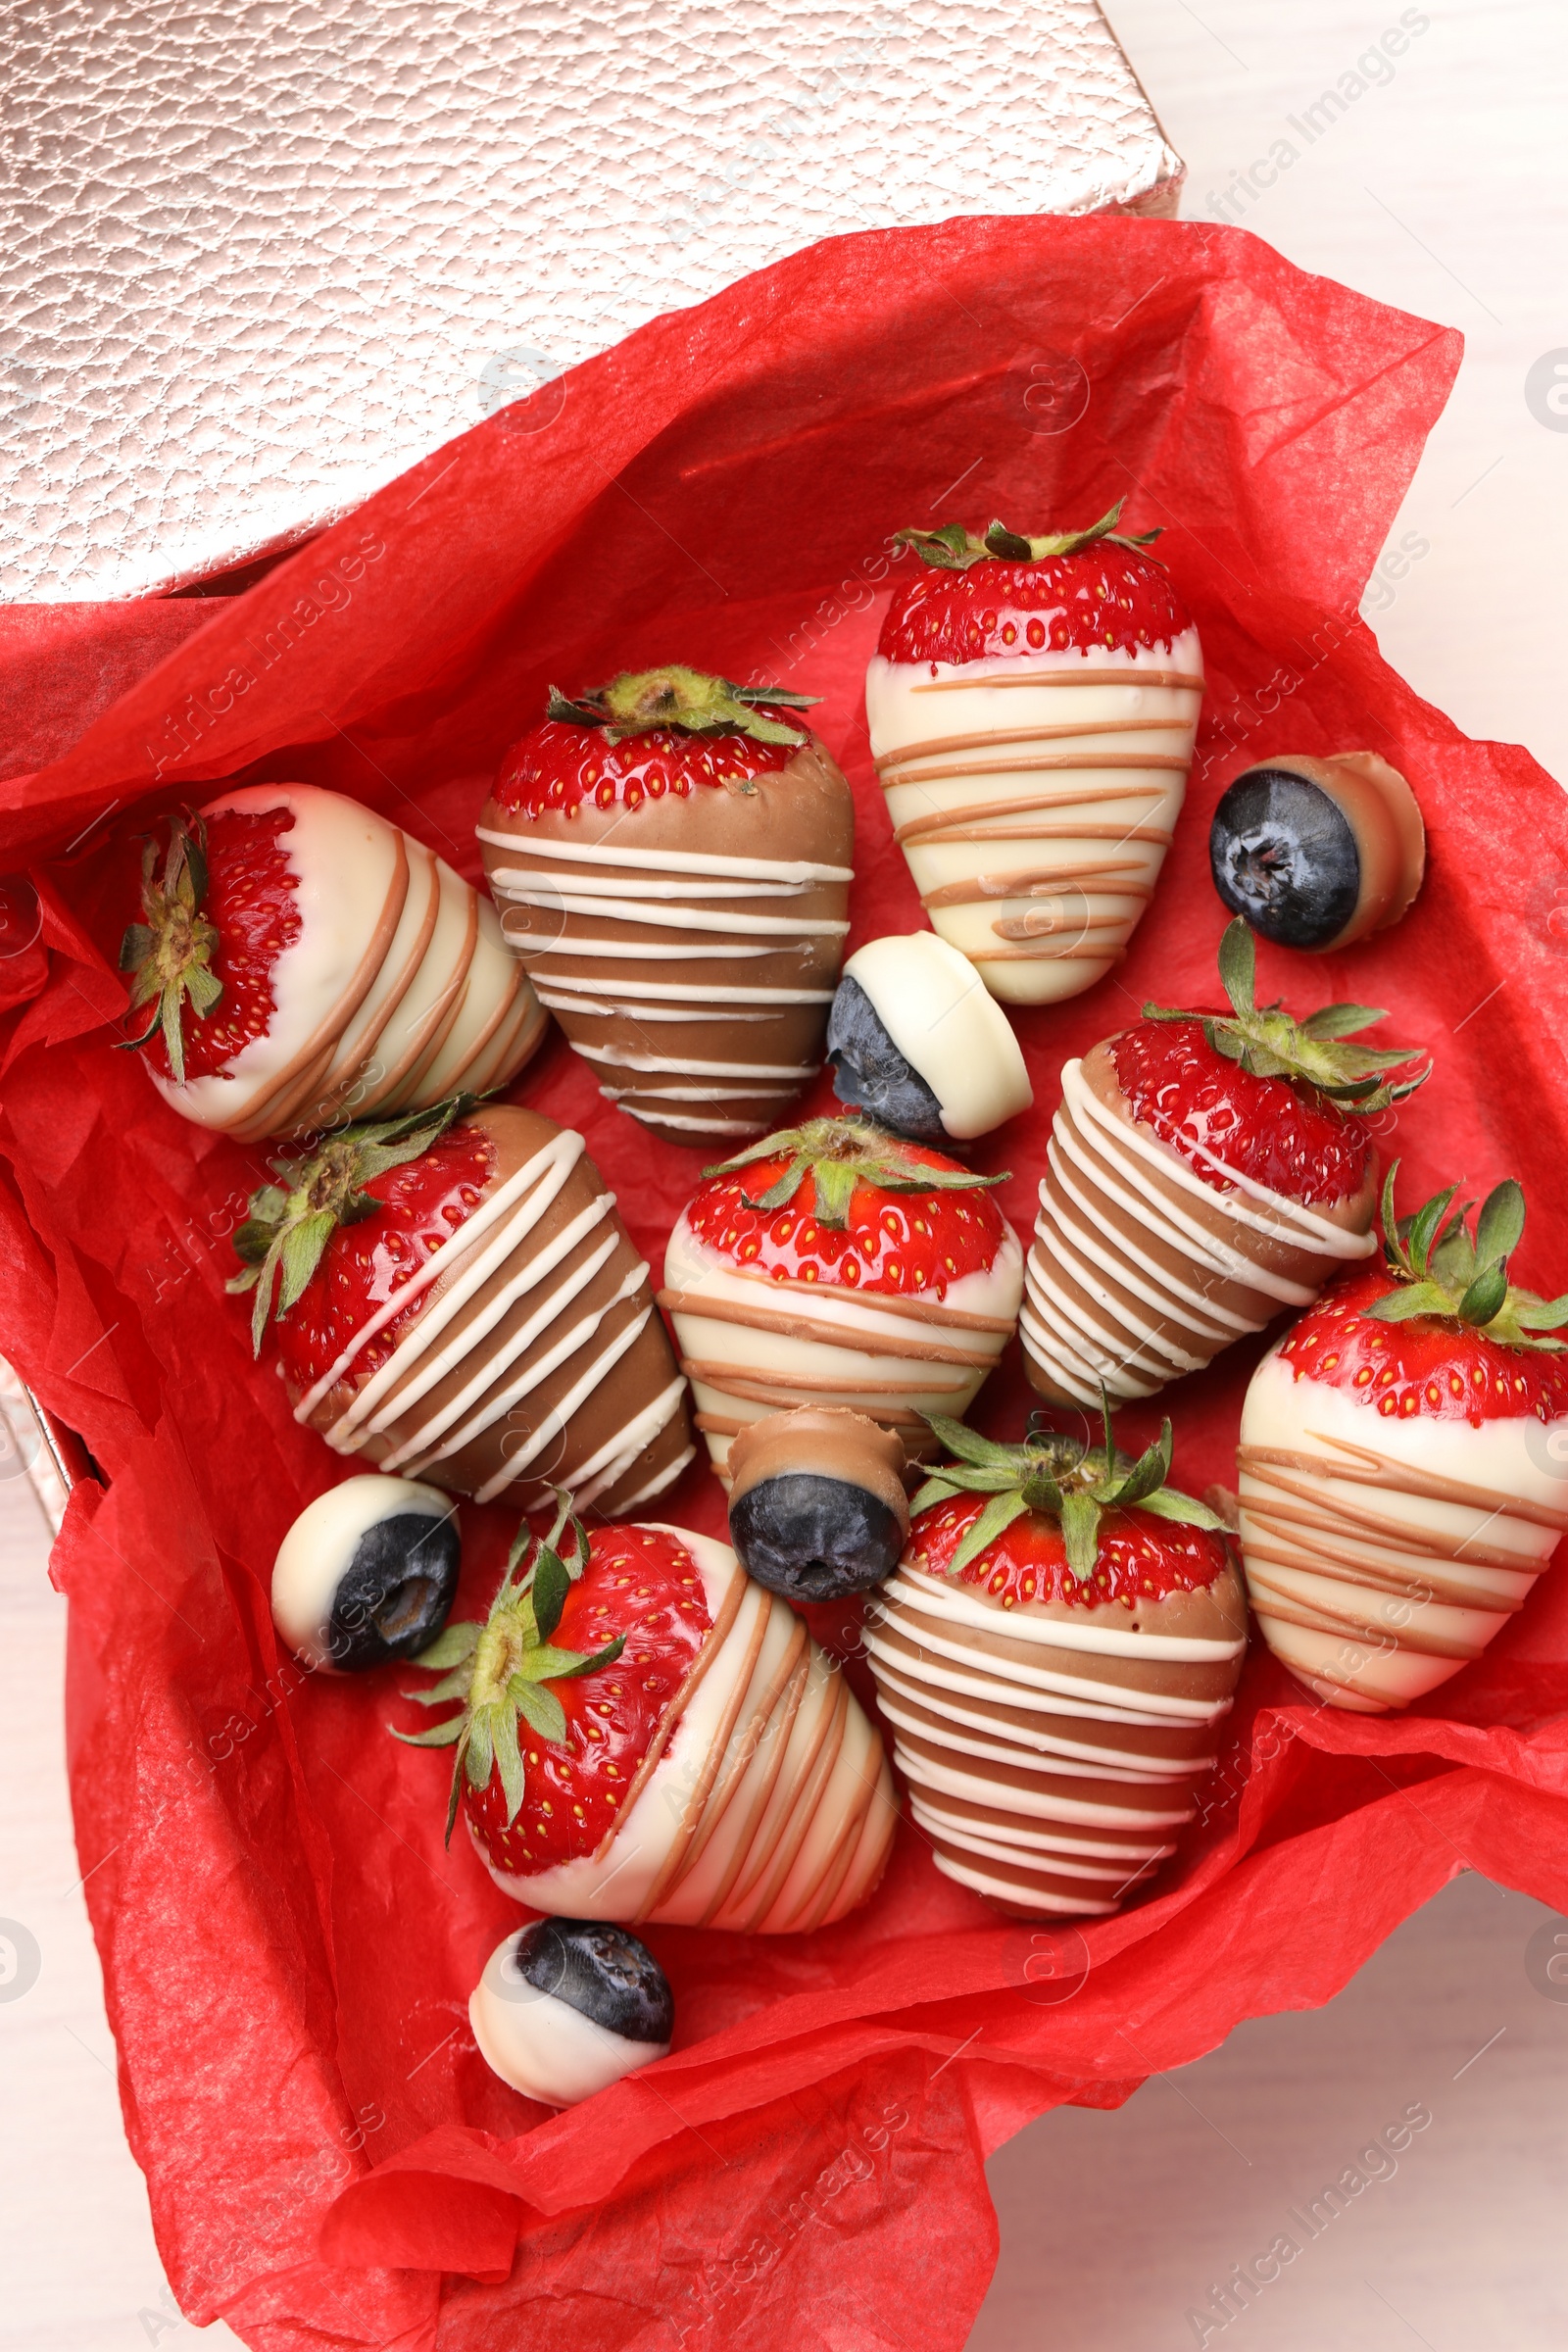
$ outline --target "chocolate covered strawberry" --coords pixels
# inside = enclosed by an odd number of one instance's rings
[[[552,692],[546,718],[509,751],[478,831],[505,934],[576,1050],[597,1067],[604,1095],[668,1140],[707,1147],[763,1133],[820,1065],[826,1019],[842,960],[854,837],[851,790],[832,759],[797,717],[812,699],[772,688],[747,688],[681,666],[620,676],[600,692],[573,700]]]
[[[866,699],[871,745],[895,833],[936,931],[970,958],[993,996],[1011,1003],[1054,1002],[1082,992],[1118,961],[1156,883],[1184,797],[1203,685],[1200,640],[1184,602],[1150,547],[1158,532],[1119,533],[1120,502],[1090,528],[1027,538],[994,521],[982,540],[957,525],[902,533],[925,566],[892,602],[867,674]]]
[[[1358,1711],[1381,1711],[1425,1696],[1478,1654],[1523,1603],[1568,1524],[1568,1350],[1557,1334],[1568,1322],[1568,1295],[1546,1301],[1509,1282],[1508,1261],[1522,1235],[1526,1207],[1518,1184],[1505,1181],[1483,1202],[1473,1232],[1450,1185],[1413,1216],[1395,1219],[1392,1169],[1383,1192],[1384,1261],[1342,1276],[1260,1362],[1247,1393],[1239,1455],[1242,1547],[1253,1608],[1272,1650],[1324,1700]]]
[[[1143,1020],[1066,1064],[1026,1274],[1027,1292],[1020,1327],[1030,1383],[1053,1400],[1094,1406],[1103,1386],[1113,1400],[1147,1396],[1287,1308],[1306,1305],[1339,1265],[1370,1256],[1377,1186],[1370,1116],[1410,1093],[1428,1073],[1411,1049],[1377,1050],[1351,1042],[1386,1014],[1354,1004],[1326,1005],[1298,1022],[1279,1005],[1254,1003],[1254,940],[1240,919],[1226,929],[1218,955],[1227,1011],[1173,1011],[1146,1004]]]
[[[535,1909],[576,1916],[769,1932],[805,1931],[840,1917],[872,1890],[884,1868],[896,1819],[890,1777],[879,1738],[844,1683],[786,1604],[748,1580],[729,1547],[671,1526],[612,1526],[588,1533],[562,1510],[545,1540],[521,1531],[485,1624],[451,1624],[418,1662],[444,1675],[420,1703],[459,1702],[459,1709],[413,1743],[455,1748],[447,1836],[461,1806],[479,1853],[499,1885]]]
[[[580,1136],[532,1111],[499,1104],[472,1109],[462,1097],[432,1110],[340,1129],[307,1158],[273,1162],[279,1181],[257,1192],[233,1242],[245,1267],[228,1288],[253,1294],[253,1339],[258,1349],[273,1317],[280,1364],[295,1412],[340,1453],[486,1501],[504,1493],[529,1507],[558,1487],[609,1512],[644,1502],[666,1490],[693,1455],[684,1388],[638,1257]]]
[[[505,952],[494,910],[441,859],[411,836],[347,797],[301,783],[245,787],[212,802],[194,817],[172,816],[164,855],[150,838],[143,847],[140,918],[125,929],[120,964],[130,976],[130,1010],[154,1084],[180,1114],[247,1141],[321,1131],[345,1117],[426,1107],[463,1089],[479,1094],[506,1084],[538,1049],[548,1024],[527,981]]]
[[[709,1173],[670,1234],[660,1302],[670,1313],[715,1467],[722,1477],[731,1440],[746,1423],[800,1403],[847,1406],[900,1432],[916,1453],[925,1442],[927,1412],[964,1413],[1015,1327],[1022,1285],[1021,1246],[988,1190],[1004,1178],[980,1176],[931,1150],[851,1118],[817,1119],[771,1137]]]
[[[1012,1913],[1105,1914],[1156,1867],[1195,1809],[1194,1782],[1214,1763],[1214,1727],[1230,1706],[1246,1650],[1246,1601],[1220,1522],[1208,1507],[1170,1488],[1171,1425],[1138,1461],[1115,1450],[1107,1413],[1102,1446],[1033,1429],[1021,1446],[997,1445],[946,1420],[935,1427],[955,1459],[934,1470],[921,1491],[901,1567],[873,1603],[867,1636],[882,1712],[895,1729],[895,1758],[910,1786],[912,1817],[930,1838],[938,1868]]]

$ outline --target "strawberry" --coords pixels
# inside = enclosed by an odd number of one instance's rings
[[[995,521],[982,540],[957,524],[900,534],[927,565],[893,601],[866,680],[870,742],[896,834],[938,934],[970,959],[993,996],[1018,1004],[1057,1001],[1088,988],[1119,959],[1156,882],[1185,791],[1203,682],[1199,637],[1183,601],[1150,548],[1159,532],[1120,533],[1120,502],[1087,529],[1027,538]]]
[[[271,979],[279,955],[298,940],[301,924],[288,857],[281,838],[292,823],[288,810],[280,808],[263,810],[227,810],[209,819],[172,817],[162,878],[158,879],[156,844],[148,838],[142,854],[142,923],[128,926],[122,945],[121,967],[133,973],[131,1010],[155,1006],[145,1030],[126,1045],[148,1048],[150,1065],[174,1084],[220,1071],[268,1032],[276,1004]],[[186,1002],[196,1024],[187,1034]]]
[[[1137,1462],[1115,1448],[1106,1406],[1101,1446],[1032,1427],[1022,1446],[996,1445],[946,1419],[932,1424],[951,1454],[916,1494],[908,1544],[896,1578],[884,1588],[867,1636],[882,1710],[896,1728],[895,1756],[910,1784],[913,1818],[931,1839],[938,1868],[1012,1912],[1106,1913],[1172,1849],[1172,1836],[1194,1812],[1193,1779],[1212,1763],[1212,1727],[1230,1705],[1245,1650],[1245,1600],[1220,1521],[1211,1509],[1169,1487],[1171,1424]]]
[[[899,663],[963,664],[1046,650],[1086,652],[1102,647],[1123,652],[1168,646],[1192,627],[1191,616],[1157,559],[1148,554],[1160,529],[1125,536],[1114,529],[1124,502],[1120,501],[1089,530],[1029,538],[993,521],[982,540],[957,525],[898,533],[931,568],[915,577],[889,607],[877,647],[882,658]]]
[[[1375,1190],[1371,1116],[1412,1093],[1429,1071],[1412,1049],[1378,1050],[1348,1042],[1386,1015],[1359,1004],[1329,1004],[1298,1022],[1279,1005],[1255,1004],[1253,935],[1237,919],[1224,932],[1218,958],[1230,1009],[1188,1012],[1145,1004],[1143,1020],[1066,1064],[1029,1262],[1022,1330],[1029,1380],[1053,1400],[1092,1405],[1103,1384],[1114,1400],[1147,1396],[1290,1306],[1303,1307],[1337,1266],[1371,1254]]]
[[[418,1662],[448,1670],[433,1690],[416,1694],[423,1706],[461,1698],[463,1709],[410,1743],[456,1746],[447,1830],[449,1839],[460,1802],[481,1853],[499,1873],[521,1877],[596,1852],[610,1835],[648,1755],[662,1750],[712,1623],[698,1566],[680,1540],[662,1529],[612,1527],[587,1533],[571,1520],[569,1542],[559,1550],[564,1511],[549,1539],[537,1543],[523,1525],[483,1629],[470,1621],[449,1627]]]
[[[800,1930],[837,1918],[870,1892],[885,1863],[896,1820],[890,1776],[876,1732],[789,1607],[745,1577],[729,1548],[674,1527],[630,1526],[585,1532],[562,1499],[546,1538],[520,1531],[485,1624],[451,1624],[417,1662],[443,1676],[419,1703],[459,1702],[459,1710],[410,1743],[455,1748],[446,1835],[462,1807],[480,1856],[500,1886],[540,1911],[776,1932]]]
[[[573,699],[552,691],[545,719],[509,751],[478,830],[506,935],[577,1051],[597,1066],[606,1097],[672,1142],[708,1145],[761,1134],[819,1066],[826,1016],[842,957],[853,847],[853,799],[839,768],[796,717],[813,699],[672,667],[620,676],[601,691]]]
[[[672,1483],[692,1454],[682,1383],[646,1287],[648,1279],[580,1137],[528,1110],[456,1098],[429,1110],[342,1128],[306,1156],[272,1162],[278,1182],[259,1189],[233,1241],[243,1267],[228,1289],[253,1293],[252,1337],[257,1352],[275,1318],[281,1369],[297,1418],[317,1428],[334,1447],[387,1470],[417,1470],[438,1485],[487,1500],[515,1486],[534,1500],[559,1486],[608,1509],[650,1498]]]
[[[480,1092],[507,1083],[541,1043],[547,1023],[526,982],[504,953],[493,911],[442,861],[409,835],[344,797],[308,785],[251,786],[171,821],[162,868],[153,839],[142,846],[141,919],[125,929],[120,964],[131,976],[130,1012],[149,1016],[125,1046],[144,1050],[153,1082],[181,1114],[248,1140],[325,1129],[347,1112],[420,1108],[466,1085]]]
[[[849,1405],[922,1444],[921,1402],[965,1411],[1014,1327],[1022,1280],[1020,1245],[988,1192],[1005,1177],[982,1177],[935,1152],[852,1118],[829,1118],[768,1138],[709,1173],[670,1235],[661,1302],[672,1316],[715,1465],[722,1475],[731,1440],[745,1422],[801,1402]]]
[[[1426,1695],[1477,1655],[1522,1603],[1568,1521],[1568,1350],[1555,1335],[1568,1321],[1568,1295],[1547,1302],[1509,1282],[1508,1261],[1522,1235],[1526,1206],[1518,1184],[1505,1180],[1483,1202],[1473,1231],[1451,1185],[1411,1216],[1396,1217],[1393,1168],[1383,1190],[1384,1263],[1342,1276],[1261,1361],[1247,1394],[1239,1457],[1243,1553],[1254,1606],[1271,1648],[1324,1700],[1362,1711],[1379,1711]]]

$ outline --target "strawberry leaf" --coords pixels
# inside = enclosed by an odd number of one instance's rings
[[[421,1747],[437,1747],[455,1744],[462,1737],[465,1729],[464,1717],[457,1715],[418,1734],[406,1733],[393,1726],[387,1727],[398,1740],[406,1744]]]
[[[1021,1494],[1013,1493],[994,1496],[967,1530],[948,1564],[948,1575],[956,1575],[986,1548],[1028,1508]]]
[[[1504,1266],[1494,1263],[1485,1268],[1471,1281],[1458,1300],[1456,1312],[1461,1323],[1480,1328],[1490,1324],[1501,1310],[1507,1296],[1508,1285]]]
[[[1477,1263],[1484,1266],[1506,1261],[1518,1247],[1524,1229],[1525,1203],[1522,1189],[1515,1180],[1507,1179],[1494,1188],[1482,1205],[1476,1222],[1475,1252]]]
[[[515,1712],[523,1717],[541,1738],[555,1744],[564,1741],[566,1735],[566,1720],[560,1702],[548,1689],[525,1682],[518,1676],[509,1685],[508,1696]]]
[[[433,1670],[444,1670],[471,1658],[481,1630],[474,1621],[459,1621],[448,1625],[436,1638],[412,1663],[421,1668]]]
[[[1092,1580],[1098,1557],[1098,1533],[1102,1507],[1093,1494],[1070,1492],[1063,1495],[1060,1518],[1068,1570],[1081,1582]]]

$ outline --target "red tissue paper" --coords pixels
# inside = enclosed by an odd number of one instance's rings
[[[119,929],[133,912],[136,828],[231,781],[306,778],[359,795],[476,877],[473,825],[502,750],[564,689],[670,659],[820,694],[816,724],[856,785],[860,819],[852,942],[923,919],[871,777],[859,691],[908,524],[1083,525],[1125,497],[1124,527],[1152,527],[1200,628],[1210,682],[1192,791],[1160,889],[1120,970],[1084,998],[1017,1014],[1037,1105],[979,1151],[1027,1233],[1062,1062],[1155,1000],[1211,1003],[1222,914],[1205,868],[1208,814],[1229,777],[1262,753],[1376,749],[1414,781],[1432,836],[1425,892],[1401,926],[1340,956],[1260,956],[1262,985],[1299,1008],[1347,996],[1390,1007],[1392,1036],[1431,1048],[1433,1081],[1386,1122],[1407,1202],[1457,1176],[1478,1192],[1515,1173],[1534,1202],[1522,1276],[1552,1292],[1568,1278],[1550,1224],[1568,1141],[1561,1037],[1568,987],[1568,805],[1522,751],[1469,742],[1384,665],[1355,607],[1458,364],[1458,337],[1294,270],[1245,231],[1133,220],[982,220],[832,240],[648,328],[437,452],[238,597],[5,616],[0,628],[12,777],[0,786],[0,860],[37,891],[36,935],[0,966],[0,1347],[102,1467],[74,1491],[53,1572],[70,1597],[69,1736],[76,1835],[120,2058],[124,2118],[179,2303],[268,2352],[364,2345],[416,2352],[720,2344],[829,2352],[960,2344],[987,2285],[997,2242],[982,2162],[1008,2133],[1058,2102],[1112,2106],[1256,2013],[1325,2002],[1399,1921],[1462,1865],[1568,1906],[1568,1593],[1551,1574],[1484,1658],[1404,1718],[1348,1717],[1316,1706],[1256,1643],[1200,1820],[1144,1901],[1083,1931],[1008,1923],[939,1874],[907,1822],[878,1896],[838,1928],[795,1939],[651,1931],[677,1996],[674,2054],[570,2112],[532,2107],[488,2075],[467,2030],[466,1995],[515,1912],[461,1838],[443,1850],[445,1758],[394,1742],[398,1678],[308,1679],[278,1652],[267,1602],[271,1560],[287,1524],[343,1467],[291,1419],[269,1358],[253,1365],[227,1240],[266,1159],[174,1117],[116,1038]],[[698,1165],[613,1111],[559,1037],[519,1081],[518,1096],[582,1131],[654,1268]],[[1259,1341],[1169,1393],[1180,1484],[1231,1483],[1239,1407]],[[466,1508],[465,1614],[483,1607],[511,1529],[503,1513]],[[1015,1434],[1029,1399],[1013,1354],[980,1399],[980,1427]],[[719,1489],[698,1466],[662,1509],[674,1521],[722,1530]],[[1153,1434],[1157,1413],[1127,1413],[1128,1443]]]

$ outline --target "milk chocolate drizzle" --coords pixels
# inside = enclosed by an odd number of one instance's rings
[[[912,1819],[931,1840],[938,1869],[1013,1912],[1068,1915],[1107,1914],[1173,1850],[1173,1837],[1195,1810],[1194,1781],[1214,1763],[1213,1729],[1229,1707],[1247,1644],[1244,1606],[1233,1570],[1210,1592],[1183,1593],[1161,1603],[1004,1607],[979,1591],[929,1573],[906,1560],[868,1609],[867,1642],[883,1715],[895,1730],[895,1758],[909,1784]]]
[[[1252,1605],[1269,1645],[1325,1696],[1376,1710],[1424,1694],[1481,1652],[1523,1602],[1547,1557],[1531,1556],[1529,1529],[1568,1530],[1568,1511],[1418,1468],[1375,1447],[1307,1430],[1309,1445],[1298,1449],[1243,1445],[1238,1452],[1243,1554]],[[1458,1520],[1446,1531],[1410,1512],[1423,1500],[1480,1516],[1467,1533]],[[1410,1670],[1416,1660],[1447,1661],[1444,1672]],[[1290,1630],[1324,1639],[1301,1642]]]

